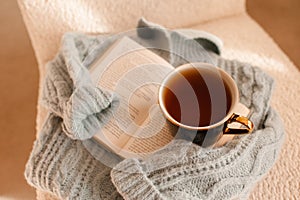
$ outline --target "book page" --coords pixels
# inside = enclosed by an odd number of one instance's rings
[[[92,80],[100,87],[114,91],[119,97],[120,101],[120,105],[112,118],[94,137],[98,141],[103,143],[117,153],[120,153],[134,135],[139,135],[144,139],[152,136],[165,127],[165,119],[159,121],[159,125],[151,116],[154,112],[158,108],[158,91],[159,85],[167,74],[173,70],[173,67],[163,59],[152,52],[148,50],[126,37],[118,41],[98,60],[91,66],[91,72]],[[146,142],[151,143],[152,139]]]
[[[132,136],[127,143],[123,148],[121,152],[119,152],[121,156],[128,158],[131,157],[143,157],[148,154],[156,151],[160,149],[169,143],[174,137],[177,131],[177,127],[170,123],[164,116],[157,102],[153,102],[149,110],[144,111],[147,115],[143,115],[143,123],[138,126],[136,130],[133,132]],[[158,85],[150,87],[152,85],[147,85],[139,89],[142,91],[146,91],[151,89],[152,96],[148,96],[155,100],[157,99],[159,89]],[[133,103],[139,102],[133,96]]]
[[[144,157],[151,153],[153,153],[161,149],[173,140],[178,128],[174,125],[167,121],[166,122],[164,126],[163,126],[161,130],[157,132],[153,131],[149,131],[153,134],[148,137],[140,137],[139,132],[145,131],[142,126],[140,131],[137,131],[137,132],[136,136],[131,137],[130,139],[120,152],[120,155],[127,158],[134,157]],[[153,123],[151,127],[155,128],[155,123]]]

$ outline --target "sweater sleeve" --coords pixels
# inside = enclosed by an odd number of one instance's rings
[[[82,140],[90,138],[107,122],[112,115],[113,112],[119,104],[117,96],[112,92],[104,90],[94,85],[90,79],[89,72],[83,61],[84,61],[89,50],[100,42],[96,38],[82,37],[81,35],[73,34],[67,34],[63,37],[61,50],[54,60],[48,63],[47,68],[47,72],[43,86],[43,91],[41,101],[41,103],[51,111],[63,119],[62,125],[65,133],[72,139],[78,139]]]
[[[230,199],[234,197],[244,196],[249,194],[250,190],[259,179],[268,172],[277,159],[284,136],[284,132],[281,119],[274,110],[270,107],[264,124],[265,127],[254,132],[253,134],[235,139],[226,145],[222,147],[214,149],[206,149],[183,140],[175,140],[164,149],[154,154],[143,160],[139,159],[126,159],[113,168],[111,172],[112,181],[120,194],[126,199],[174,199],[179,196],[189,199]],[[186,151],[182,152],[183,148]]]

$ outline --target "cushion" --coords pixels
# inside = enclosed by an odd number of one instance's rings
[[[109,33],[122,31],[135,28],[138,19],[142,16],[151,21],[157,22],[166,27],[172,28],[185,27],[202,22],[240,13],[245,11],[245,0],[227,0],[226,3],[222,3],[218,0],[167,0],[163,1],[159,0],[116,0],[112,1],[104,0],[63,0],[65,1],[57,0],[18,0],[22,14],[30,36],[37,58],[39,66],[43,68],[45,62],[53,58],[58,49],[61,37],[65,32],[72,31],[76,31],[88,33]]]
[[[115,1],[98,1],[88,0],[86,5],[80,1],[62,0],[45,1],[19,0],[19,4],[32,41],[39,65],[41,74],[40,78],[42,82],[45,63],[53,58],[58,49],[62,34],[67,31],[77,31],[95,33],[105,33],[125,30],[136,27],[137,19],[141,16],[170,28],[187,27],[211,32],[221,38],[224,42],[223,57],[248,62],[258,66],[275,78],[276,84],[272,104],[282,117],[286,128],[286,140],[279,160],[269,173],[256,187],[253,191],[250,199],[292,199],[300,196],[299,186],[300,174],[298,168],[300,160],[295,158],[299,153],[299,145],[300,139],[297,125],[300,118],[299,96],[300,90],[300,73],[294,65],[260,26],[244,13],[244,1],[234,0],[229,0],[224,4],[220,4],[215,0],[211,1],[207,0],[198,1],[194,0],[186,2],[178,0],[162,2],[158,0],[142,1],[135,0]],[[44,120],[47,111],[38,104],[37,129],[38,133]],[[50,195],[38,190],[37,199],[55,199]]]
[[[299,160],[295,159],[295,155],[299,155],[299,148],[298,144],[300,141],[299,135],[297,135],[298,126],[292,126],[297,123],[297,118],[299,119],[300,110],[296,95],[300,93],[300,81],[299,77],[300,73],[287,57],[267,34],[246,14],[242,14],[234,16],[228,17],[192,26],[189,28],[208,31],[216,35],[224,41],[223,56],[227,58],[241,60],[258,66],[271,75],[276,81],[276,86],[272,100],[272,104],[283,118],[286,128],[286,140],[280,157],[276,164],[266,177],[259,183],[253,191],[250,199],[277,199],[275,198],[289,199],[300,195],[298,183],[300,176],[297,166],[300,166]],[[45,110],[39,106],[38,122],[38,130],[40,130],[42,120],[45,115]],[[44,199],[44,193],[38,192],[39,199]],[[49,197],[49,194],[45,196]]]

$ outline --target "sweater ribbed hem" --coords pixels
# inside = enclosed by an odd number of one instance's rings
[[[164,199],[158,190],[153,184],[147,177],[143,171],[142,167],[137,159],[132,159],[127,162],[119,163],[111,172],[112,181],[116,187],[119,193],[126,199],[160,199]]]

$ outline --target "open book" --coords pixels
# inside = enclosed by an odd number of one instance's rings
[[[166,60],[127,37],[124,37],[117,41],[98,59],[93,63],[90,69],[91,77],[93,81],[96,85],[106,89],[114,91],[120,97],[120,105],[110,121],[94,136],[95,140],[119,155],[125,158],[136,157],[143,157],[160,149],[172,141],[178,128],[166,120],[158,105],[158,93],[160,84],[163,80],[174,68]],[[250,111],[241,104],[236,113],[246,116]],[[234,136],[226,136],[220,140],[220,143],[215,145],[222,145]]]

